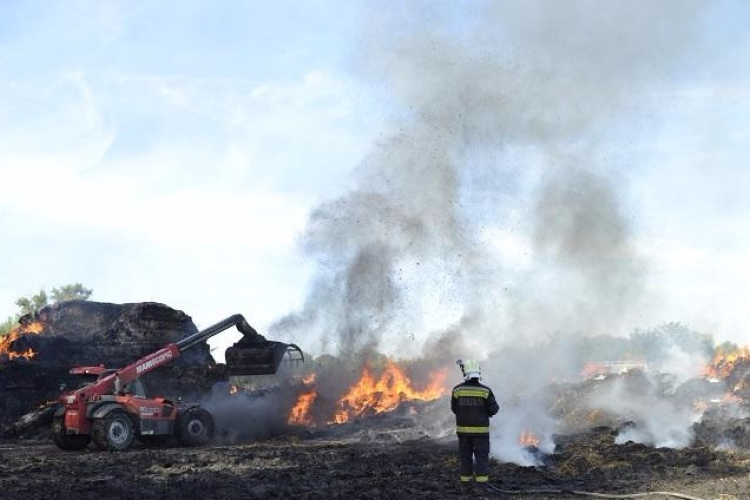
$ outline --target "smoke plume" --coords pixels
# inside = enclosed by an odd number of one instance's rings
[[[362,77],[387,90],[394,113],[391,129],[372,147],[356,170],[353,189],[313,210],[302,244],[320,266],[303,310],[281,319],[271,328],[273,337],[297,339],[311,350],[357,360],[370,349],[396,357],[425,357],[446,365],[463,356],[482,359],[486,383],[497,386],[498,398],[508,401],[574,372],[572,353],[552,351],[548,340],[556,335],[583,337],[601,334],[621,335],[636,327],[647,283],[647,265],[634,247],[626,197],[629,151],[619,138],[648,92],[674,70],[689,50],[700,18],[698,1],[616,2],[538,0],[521,2],[500,1],[465,4],[406,1],[368,14],[356,63]],[[555,430],[540,401],[530,397],[526,407],[512,411],[519,418],[498,418],[500,456],[514,456],[505,438],[519,435],[519,426],[535,414],[544,435]],[[503,354],[511,346],[539,347],[544,353],[517,358]],[[627,412],[649,411],[649,402],[643,399],[640,407],[631,406]]]

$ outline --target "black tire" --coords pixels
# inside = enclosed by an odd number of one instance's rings
[[[57,416],[53,418],[52,431],[53,442],[62,450],[71,451],[82,450],[87,447],[91,440],[90,435],[80,434],[67,434],[64,425],[64,416]]]
[[[100,450],[117,451],[123,451],[129,449],[133,442],[135,437],[135,430],[130,416],[123,409],[114,409],[105,416],[94,421],[92,431],[92,439],[94,443]]]
[[[176,420],[175,435],[180,445],[191,447],[206,445],[214,435],[214,422],[213,418],[209,412],[202,408],[192,408],[180,414]]]

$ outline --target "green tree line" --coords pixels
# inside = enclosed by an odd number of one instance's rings
[[[10,316],[2,323],[0,323],[0,336],[8,334],[17,324],[20,317],[26,314],[34,313],[44,307],[48,305],[71,300],[86,300],[92,295],[93,290],[85,288],[81,283],[77,283],[60,286],[59,288],[53,288],[48,294],[43,288],[37,293],[32,295],[19,297],[14,304],[19,308],[14,315]]]

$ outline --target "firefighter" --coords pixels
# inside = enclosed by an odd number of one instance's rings
[[[473,359],[458,362],[466,381],[454,387],[452,392],[451,409],[456,417],[456,428],[458,439],[460,464],[459,469],[460,483],[462,490],[471,486],[472,479],[482,486],[488,482],[489,466],[490,436],[490,423],[489,419],[499,411],[499,406],[491,389],[480,383],[481,375],[481,369],[479,363]]]

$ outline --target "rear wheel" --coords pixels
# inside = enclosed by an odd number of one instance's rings
[[[135,436],[135,432],[133,424],[128,414],[123,409],[114,409],[102,418],[94,421],[92,432],[92,439],[95,445],[101,450],[122,451],[128,449],[132,444]]]
[[[66,451],[81,450],[87,447],[91,440],[89,435],[83,434],[67,434],[64,424],[64,416],[58,416],[53,418],[52,429],[52,435],[54,443],[61,449]]]
[[[193,408],[179,415],[176,422],[175,434],[179,443],[184,446],[199,446],[207,444],[213,436],[214,430],[214,422],[212,417],[209,412],[202,408]]]

